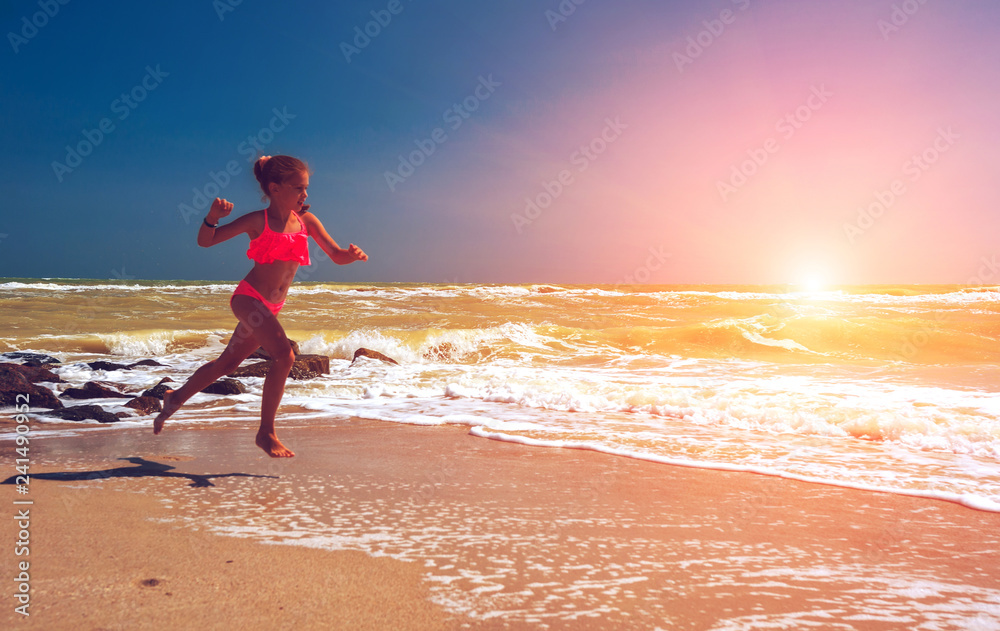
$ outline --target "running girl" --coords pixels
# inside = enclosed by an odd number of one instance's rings
[[[260,426],[254,442],[271,457],[290,457],[295,454],[282,444],[276,436],[274,421],[294,359],[292,348],[277,317],[284,304],[287,293],[299,265],[309,265],[308,236],[312,238],[335,263],[343,265],[368,259],[367,255],[354,244],[343,250],[327,232],[318,218],[307,211],[309,172],[305,163],[292,156],[263,156],[254,164],[254,174],[270,204],[268,208],[248,213],[225,225],[219,225],[219,221],[230,214],[234,204],[216,197],[199,230],[196,242],[203,247],[209,247],[245,233],[251,238],[247,255],[256,264],[239,284],[230,300],[230,306],[239,322],[226,348],[219,358],[203,365],[178,390],[166,390],[162,411],[154,420],[154,434],[160,433],[166,420],[192,396],[221,377],[232,372],[259,347],[263,347],[273,360],[263,386]]]

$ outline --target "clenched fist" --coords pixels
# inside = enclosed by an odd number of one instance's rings
[[[212,223],[218,223],[220,219],[224,218],[230,214],[234,208],[234,204],[224,199],[216,198],[212,204],[208,214],[208,220]]]

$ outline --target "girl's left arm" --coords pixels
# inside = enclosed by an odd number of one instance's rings
[[[328,233],[318,218],[313,214],[304,209],[301,215],[309,234],[313,239],[330,258],[334,262],[339,265],[344,265],[359,261],[367,261],[369,256],[353,243],[346,249],[340,247]]]

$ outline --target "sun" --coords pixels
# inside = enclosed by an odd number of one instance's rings
[[[830,282],[829,267],[815,260],[801,261],[790,267],[792,287],[799,292],[809,294],[818,294],[830,291]]]
[[[808,275],[803,277],[799,283],[801,290],[808,293],[819,293],[825,291],[826,287],[825,281],[820,276],[814,275]]]

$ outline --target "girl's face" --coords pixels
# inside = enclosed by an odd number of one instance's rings
[[[309,176],[308,173],[299,172],[288,176],[281,184],[272,184],[271,189],[272,193],[270,197],[271,202],[279,208],[285,209],[289,208],[297,212],[301,211],[302,206],[308,197]]]

